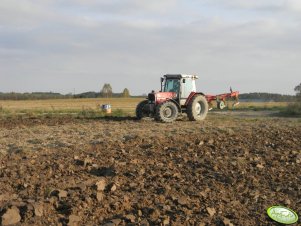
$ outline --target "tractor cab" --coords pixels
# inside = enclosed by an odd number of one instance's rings
[[[192,92],[196,92],[196,87],[195,80],[199,78],[195,75],[174,74],[168,74],[161,78],[161,92],[168,93],[173,92],[171,93],[175,93],[174,98],[172,99],[176,99],[179,104],[183,106],[188,98]]]

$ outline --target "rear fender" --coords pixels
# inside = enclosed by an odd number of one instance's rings
[[[191,92],[187,99],[185,103],[185,106],[187,106],[195,95],[200,95],[205,96],[205,94],[201,92]]]

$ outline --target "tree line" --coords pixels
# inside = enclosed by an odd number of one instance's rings
[[[121,93],[114,93],[112,87],[109,83],[105,83],[99,92],[86,92],[78,94],[63,94],[51,92],[43,92],[21,93],[17,93],[13,92],[7,93],[0,93],[0,100],[30,100],[51,99],[57,99],[80,98],[100,98],[100,97],[104,98],[131,97],[129,89],[125,88]],[[287,102],[292,102],[297,101],[301,103],[301,83],[294,88],[296,95],[286,95],[267,93],[256,92],[252,93],[248,93],[240,94],[239,98],[242,100],[251,101],[264,101]]]
[[[240,99],[249,101],[257,100],[265,102],[265,101],[284,102],[297,102],[300,106],[301,102],[301,83],[295,87],[294,90],[296,93],[296,95],[286,95],[267,93],[263,93],[257,92],[253,93],[241,94],[239,97]]]
[[[284,95],[280,94],[268,93],[255,92],[253,93],[247,93],[241,94],[239,95],[239,99],[249,101],[260,101],[265,102],[269,101],[280,102],[292,102],[296,101],[296,96],[292,95]]]
[[[53,99],[64,99],[73,98],[73,95],[71,94],[66,94],[66,95],[58,93],[46,92],[41,92],[23,93],[18,93],[14,92],[4,93],[0,92],[0,100],[34,100]]]
[[[51,92],[40,92],[24,93],[20,93],[12,92],[6,93],[0,92],[0,100],[33,100],[54,99],[59,99],[80,98],[101,98],[99,97],[108,98],[119,98],[117,97],[124,98],[131,97],[130,92],[128,88],[124,88],[124,90],[120,93],[114,93],[111,85],[107,83],[106,84],[105,83],[100,91],[101,92],[93,92],[95,91],[81,93],[79,94],[73,94],[71,93],[67,94],[63,94]]]

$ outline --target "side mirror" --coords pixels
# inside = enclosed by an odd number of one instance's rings
[[[187,80],[183,79],[183,83],[186,83],[186,81]]]
[[[163,83],[164,79],[165,78],[161,77],[161,83]]]

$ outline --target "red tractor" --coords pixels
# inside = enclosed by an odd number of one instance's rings
[[[172,122],[177,119],[179,114],[186,113],[190,121],[199,121],[205,119],[212,101],[217,101],[217,108],[222,109],[225,105],[225,101],[227,97],[233,97],[237,98],[239,93],[230,91],[232,93],[217,95],[206,95],[200,92],[196,92],[196,87],[195,80],[199,78],[195,75],[173,74],[168,74],[161,78],[161,92],[152,92],[148,94],[148,98],[137,105],[136,110],[136,115],[138,119],[142,119],[144,117],[154,117],[157,121],[168,122]]]

